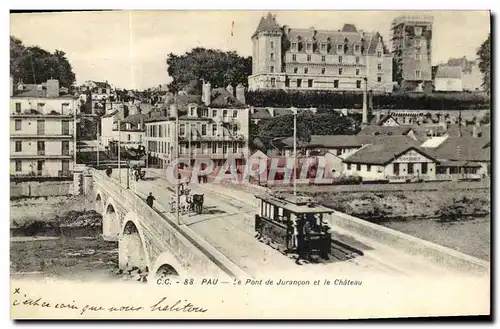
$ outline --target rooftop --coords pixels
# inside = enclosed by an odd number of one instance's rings
[[[441,78],[446,79],[461,79],[461,75],[462,69],[460,66],[455,66],[439,65],[437,69],[435,76],[436,80]]]
[[[360,135],[371,135],[369,136],[384,135],[390,136],[393,135],[407,135],[412,129],[411,127],[407,126],[380,126],[376,125],[374,126],[370,125],[361,129],[361,131],[357,134]]]
[[[489,146],[490,138],[457,137],[449,137],[436,148],[426,148],[427,152],[431,153],[436,158],[440,160],[467,161],[491,161],[491,150]]]

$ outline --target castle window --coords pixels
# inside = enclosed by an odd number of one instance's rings
[[[274,53],[270,53],[270,60],[274,60],[275,58],[274,57]]]
[[[274,42],[270,42],[270,48],[273,49],[274,49]]]
[[[309,79],[308,82],[308,87],[311,88],[313,87],[313,79]]]
[[[417,77],[418,79],[421,78],[421,71],[417,70],[415,72],[416,79]]]
[[[343,48],[343,46],[342,45],[338,45],[337,48],[337,50],[340,54],[342,52]]]
[[[356,75],[359,75],[360,71],[360,69],[356,69]]]
[[[339,75],[342,75],[343,71],[342,67],[341,69],[340,67],[338,70]]]
[[[380,51],[377,52],[377,57],[381,58],[382,56],[382,52]]]
[[[285,81],[285,87],[289,88],[288,87],[290,86],[290,82],[289,78],[286,78]]]
[[[326,60],[326,56],[322,56],[321,59],[322,62],[325,62]]]
[[[357,89],[361,88],[361,80],[357,80],[356,83],[356,88],[359,88]]]
[[[421,60],[421,54],[422,53],[419,52],[415,53],[415,60]]]
[[[299,68],[295,67],[293,69],[294,74],[297,74],[298,73],[298,69]]]
[[[270,66],[270,72],[273,73],[274,73],[274,66]]]
[[[306,66],[304,69],[304,74],[308,74],[308,69]]]
[[[355,60],[356,64],[359,64],[360,60],[360,57],[356,57]]]
[[[307,55],[307,61],[310,62],[311,60],[311,55]]]
[[[297,57],[294,53],[294,55],[292,55],[292,61],[296,62],[297,61]]]
[[[378,70],[381,71],[382,71],[382,64],[378,64]]]
[[[377,82],[382,82],[382,77],[380,76],[377,77]]]
[[[302,79],[297,79],[297,87],[300,88],[302,83]]]
[[[339,88],[339,80],[334,80],[334,88]]]
[[[311,43],[307,43],[306,48],[307,51],[311,51],[312,49],[312,44]]]
[[[276,85],[276,79],[275,78],[271,78],[271,87],[275,87]]]
[[[338,58],[338,62],[341,63],[342,63],[342,59],[343,61],[342,56],[339,56]]]
[[[291,47],[292,51],[296,51],[297,49],[297,42],[296,44],[295,42],[291,44]]]
[[[321,51],[325,51],[326,49],[326,44],[325,43],[321,43],[321,47],[320,45],[321,49]]]
[[[355,52],[359,52],[360,50],[360,46],[359,45],[355,45]]]
[[[421,36],[422,32],[422,27],[415,27],[415,35],[417,36]]]
[[[326,71],[326,68],[322,68],[321,74],[323,74],[324,75]]]

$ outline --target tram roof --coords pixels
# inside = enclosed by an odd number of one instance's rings
[[[283,197],[279,197],[268,194],[256,194],[255,197],[269,203],[282,208],[288,210],[293,213],[299,214],[304,213],[315,213],[313,214],[322,213],[333,213],[334,210],[320,205],[314,202],[309,198],[299,198],[291,196],[287,198]],[[306,201],[309,200],[309,202]]]

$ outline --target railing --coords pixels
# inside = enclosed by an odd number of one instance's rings
[[[73,175],[73,172],[69,170],[59,170],[58,173],[58,177],[69,177]]]

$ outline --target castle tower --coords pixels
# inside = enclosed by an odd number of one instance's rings
[[[400,86],[407,90],[414,90],[420,85],[426,85],[432,81],[432,66],[431,62],[432,56],[432,38],[433,16],[400,16],[393,20],[391,28],[392,52],[395,64],[394,81],[400,82]]]
[[[275,17],[270,12],[266,17],[262,17],[256,30],[252,36],[253,51],[252,58],[252,76],[249,77],[249,86],[253,89],[265,88],[273,89],[277,88],[284,83],[281,72],[282,62],[282,53],[281,44],[283,33],[281,28],[278,24]]]

